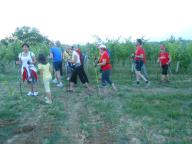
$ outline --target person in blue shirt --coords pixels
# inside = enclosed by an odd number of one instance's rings
[[[53,83],[56,83],[57,85],[57,87],[63,87],[63,83],[61,81],[61,74],[60,70],[62,69],[62,52],[60,48],[55,44],[56,45],[53,45],[50,49],[50,57],[52,58],[54,71],[55,73],[55,80],[54,78]]]

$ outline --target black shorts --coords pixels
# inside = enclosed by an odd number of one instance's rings
[[[57,61],[59,62],[53,62],[53,66],[55,71],[60,71],[60,70],[62,67],[62,61]]]
[[[136,60],[135,63],[135,67],[136,71],[141,71],[141,69],[143,65],[143,61],[139,60]]]
[[[162,75],[167,75],[168,73],[168,65],[164,65],[160,66],[162,67]]]

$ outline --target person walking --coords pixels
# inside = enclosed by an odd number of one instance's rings
[[[145,56],[144,57],[145,53],[145,52],[143,48],[142,47],[142,41],[141,39],[137,39],[136,41],[136,45],[135,58],[134,57],[135,63],[135,70],[136,76],[137,86],[141,85],[140,84],[140,78],[141,78],[145,81],[146,85],[147,88],[150,84],[150,83],[145,76],[141,73],[141,69],[143,65]]]
[[[88,84],[89,82],[88,78],[84,69],[84,57],[80,49],[81,48],[77,48],[77,50],[76,50],[80,58],[81,66],[82,71],[82,75],[86,82],[87,80]]]
[[[43,82],[46,95],[45,100],[45,101],[47,104],[51,104],[52,103],[52,99],[50,87],[50,82],[52,78],[51,73],[51,67],[49,63],[47,62],[46,58],[43,54],[39,54],[38,59],[39,65],[38,63],[38,68],[40,71],[40,75],[42,78]]]
[[[81,82],[90,90],[89,82],[88,79],[86,79],[83,73],[83,70],[81,65],[82,65],[80,58],[80,56],[77,52],[74,47],[71,47],[72,56],[72,60],[70,61],[73,65],[74,69],[73,69],[71,78],[70,79],[70,83],[68,91],[71,91],[71,93],[74,89],[74,84],[77,84],[77,76],[79,76]]]
[[[61,80],[61,76],[62,60],[62,52],[60,48],[55,45],[54,46],[50,48],[50,58],[51,58],[53,62],[53,66],[55,75],[55,80],[54,78],[53,83],[57,84],[57,87],[63,87],[63,84]]]
[[[111,81],[110,76],[111,71],[112,67],[112,65],[110,63],[110,57],[108,53],[107,49],[105,45],[101,44],[98,48],[99,48],[100,56],[98,63],[96,65],[101,67],[101,76],[102,86],[104,86],[104,88],[107,84],[107,83],[112,86],[113,90],[117,91],[115,90],[117,90],[113,82]]]
[[[161,50],[159,54],[159,56],[157,62],[160,63],[160,66],[162,70],[161,81],[159,82],[169,82],[168,73],[169,64],[171,63],[171,57],[169,53],[167,52],[166,51],[166,47],[165,49],[164,45],[160,45],[160,50]]]

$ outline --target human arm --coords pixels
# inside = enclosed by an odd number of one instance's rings
[[[169,60],[167,64],[169,65],[170,64],[172,59],[170,55],[168,55]]]
[[[144,55],[142,54],[138,55],[135,55],[136,59],[137,58],[143,59],[144,57]]]
[[[71,60],[69,60],[70,63],[75,64],[77,63],[77,55],[73,55]]]
[[[106,61],[108,61],[106,59],[102,59],[102,62],[100,62],[96,65],[101,66],[106,65]]]
[[[15,64],[20,65],[22,64],[21,57],[21,52],[19,55],[15,60]]]

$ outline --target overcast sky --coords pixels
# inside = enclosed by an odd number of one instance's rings
[[[144,36],[148,39],[153,40],[165,40],[171,36],[182,37],[186,39],[192,39],[192,20],[191,16],[192,12],[192,0],[0,0],[0,39],[10,35],[15,31],[16,27],[29,26],[38,28],[41,33],[52,40],[60,40],[61,42],[70,44],[75,43],[93,42],[93,35],[96,35],[102,38],[109,38],[111,39],[120,37],[127,38],[131,36],[133,39]]]

